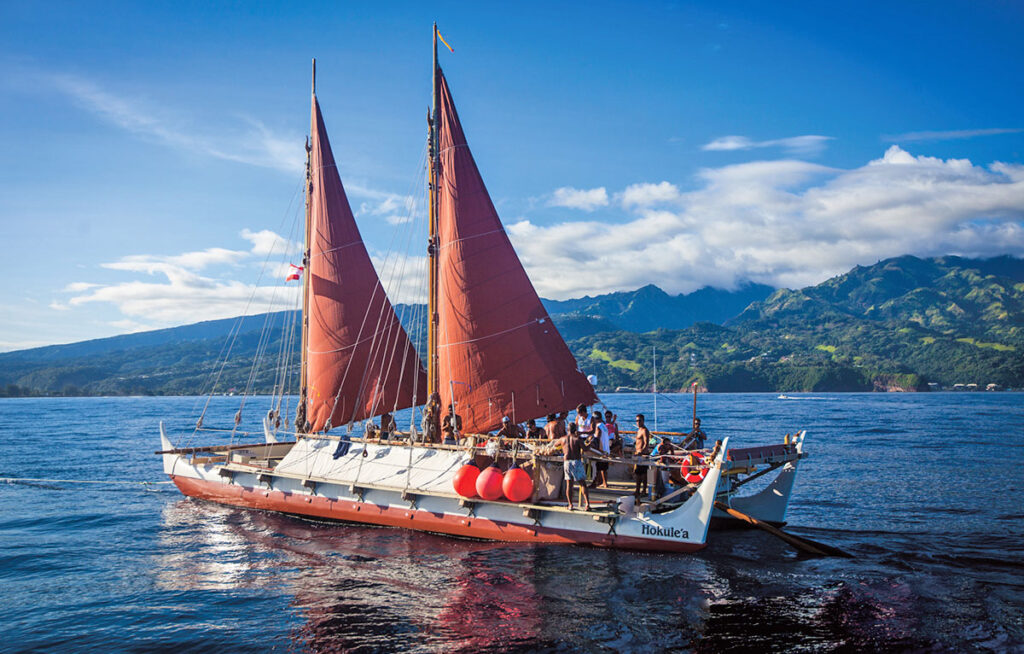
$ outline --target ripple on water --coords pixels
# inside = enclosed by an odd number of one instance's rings
[[[173,488],[0,484],[0,597],[5,646],[14,649],[151,649],[248,651],[259,648],[323,651],[723,651],[1012,650],[1024,646],[1019,607],[1024,604],[1024,520],[1017,488],[1024,448],[1006,447],[1006,434],[1024,433],[1019,394],[968,397],[928,394],[895,398],[880,394],[816,395],[783,402],[774,394],[700,395],[699,407],[710,437],[732,436],[734,446],[778,441],[798,425],[809,430],[808,457],[801,465],[789,518],[792,532],[843,548],[856,559],[806,559],[763,532],[712,532],[709,547],[690,557],[579,548],[490,544],[380,528],[309,521],[183,499]],[[88,398],[0,402],[5,475],[67,479],[157,480],[163,477],[155,450],[157,420],[168,418],[173,431],[188,429],[196,398]],[[609,395],[604,401],[621,417],[640,411],[654,417],[650,395]],[[683,428],[689,423],[689,397],[658,403],[658,423]],[[213,398],[208,424],[230,424],[240,398]],[[243,428],[258,433],[263,407],[244,417]],[[952,466],[949,454],[966,444],[975,456],[958,457]],[[74,433],[49,428],[73,419]],[[56,448],[62,456],[39,456]]]

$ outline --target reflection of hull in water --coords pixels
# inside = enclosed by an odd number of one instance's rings
[[[164,470],[185,495],[226,504],[318,518],[396,527],[447,535],[499,541],[574,544],[654,551],[692,552],[704,547],[723,458],[721,454],[691,497],[677,507],[662,513],[619,512],[618,507],[590,512],[570,511],[561,506],[461,498],[451,491],[454,474],[465,462],[465,452],[412,446],[354,442],[347,454],[334,459],[335,441],[305,438],[294,444],[265,444],[201,459],[178,453],[164,453]],[[162,434],[164,450],[172,450],[170,443]]]

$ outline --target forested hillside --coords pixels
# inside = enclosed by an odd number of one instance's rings
[[[597,374],[601,391],[623,387],[649,390],[653,384],[653,357],[657,355],[658,387],[663,390],[686,389],[694,380],[709,391],[782,391],[927,390],[929,381],[944,387],[969,384],[1024,388],[1024,260],[1008,257],[984,260],[949,257],[926,259],[906,256],[855,269],[813,287],[772,292],[766,287],[750,286],[735,292],[704,289],[688,296],[670,296],[651,286],[629,292],[562,302],[544,301],[585,372]],[[268,392],[277,379],[285,327],[294,320],[294,312],[286,312],[192,325],[87,342],[0,354],[0,395],[72,394],[185,394],[250,390]],[[413,341],[421,346],[425,339],[422,325],[408,325]],[[399,306],[401,316],[420,313]],[[722,315],[729,305],[736,309],[730,317]],[[286,350],[298,350],[294,336]],[[258,349],[265,355],[253,363]]]

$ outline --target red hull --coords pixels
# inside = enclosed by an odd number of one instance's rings
[[[219,503],[297,515],[402,528],[434,533],[488,540],[514,542],[577,544],[649,551],[692,552],[702,549],[704,545],[549,528],[496,521],[474,516],[460,516],[415,509],[405,509],[349,500],[334,500],[329,498],[242,487],[238,485],[206,481],[193,478],[172,475],[171,479],[184,495]]]

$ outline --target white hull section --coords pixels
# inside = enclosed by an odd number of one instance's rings
[[[226,456],[202,457],[179,454],[163,454],[164,469],[184,493],[213,501],[311,516],[393,526],[493,540],[579,543],[634,549],[692,551],[704,547],[724,457],[720,454],[693,495],[680,506],[662,513],[633,512],[628,501],[604,511],[569,511],[563,506],[461,498],[454,493],[452,479],[468,458],[465,452],[416,446],[353,442],[344,456],[334,457],[339,441],[304,437],[296,443],[264,444],[230,451]],[[164,451],[173,449],[160,426]],[[266,458],[284,455],[271,469]]]

